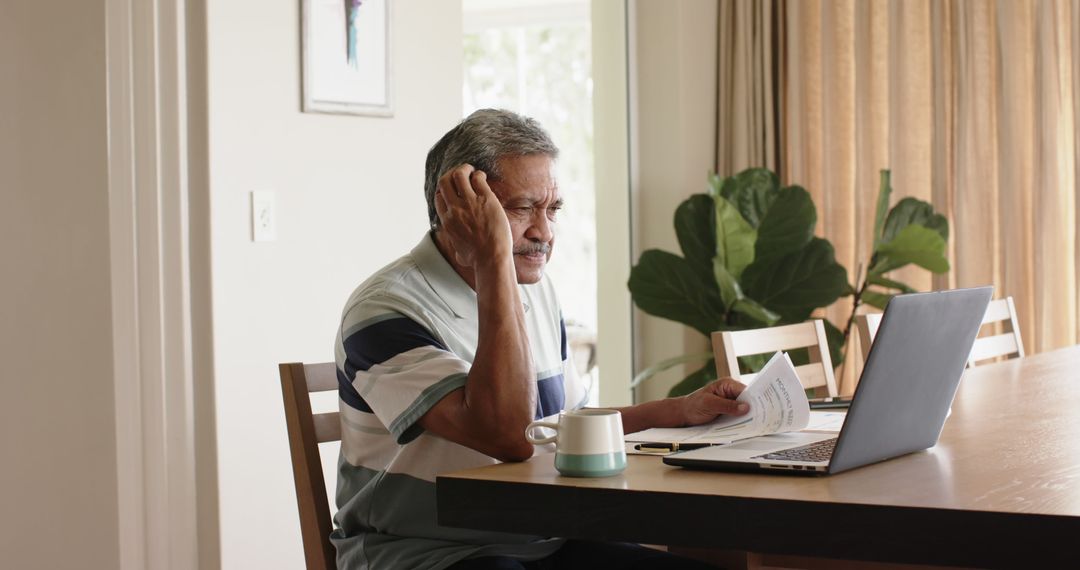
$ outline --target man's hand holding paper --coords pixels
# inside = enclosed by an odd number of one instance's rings
[[[737,416],[723,416],[712,422],[697,426],[682,428],[655,428],[627,435],[627,441],[696,444],[725,444],[738,440],[768,434],[806,429],[810,419],[809,403],[792,363],[785,353],[777,352],[761,370],[752,382],[741,391],[735,401],[738,405],[749,405],[749,413]]]
[[[809,404],[793,365],[786,353],[777,352],[762,369],[754,380],[738,397],[736,401],[750,405],[750,413],[740,417],[725,417],[715,422],[702,426],[706,431],[694,438],[694,442],[711,442],[716,437],[718,443],[773,433],[779,433],[804,429],[809,422]]]

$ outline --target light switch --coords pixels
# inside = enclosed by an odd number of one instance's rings
[[[271,242],[276,240],[276,213],[274,192],[268,191],[253,191],[251,195],[252,211],[252,240],[256,242]]]

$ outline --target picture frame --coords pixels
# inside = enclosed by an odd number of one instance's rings
[[[388,117],[393,117],[391,37],[391,0],[302,0],[302,112],[325,113]]]

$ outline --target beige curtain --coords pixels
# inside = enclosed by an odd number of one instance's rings
[[[717,51],[718,78],[717,85],[716,173],[734,173],[753,166],[763,166],[774,170],[778,169],[779,136],[778,119],[780,98],[776,83],[779,70],[779,58],[782,52],[776,28],[781,20],[780,4],[772,0],[722,0],[718,6]]]
[[[761,4],[773,17],[771,22],[749,18],[762,35],[773,34],[772,47],[779,52],[776,74],[777,119],[778,143],[777,169],[786,183],[800,183],[812,193],[818,208],[818,233],[834,243],[839,261],[853,273],[868,257],[880,168],[891,168],[895,200],[910,195],[930,202],[950,220],[949,257],[953,270],[939,277],[914,267],[898,271],[896,277],[920,289],[995,284],[997,297],[1014,296],[1026,349],[1036,352],[1077,343],[1077,170],[1080,166],[1077,138],[1080,82],[1080,2],[1064,0],[1000,1],[793,0]],[[719,111],[731,115],[735,108],[725,98],[723,84],[755,83],[755,76],[740,77],[738,73],[754,66],[726,64],[720,48]],[[771,164],[763,154],[742,163],[730,159],[743,131],[718,135],[718,166],[731,165],[730,173],[743,166]],[[850,312],[850,298],[825,311],[838,326]],[[741,1],[721,2],[721,28],[725,4],[737,12]],[[858,365],[844,375],[848,390]],[[744,142],[751,149],[760,145],[757,135]],[[735,37],[756,35],[743,29]]]

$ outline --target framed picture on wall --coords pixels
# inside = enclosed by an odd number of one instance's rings
[[[348,114],[389,117],[393,115],[390,40],[391,9],[389,0],[302,0],[302,83],[304,112]]]

